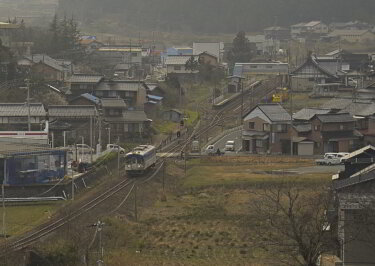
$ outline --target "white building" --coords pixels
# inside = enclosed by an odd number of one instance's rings
[[[193,71],[186,69],[186,62],[192,57],[190,56],[168,56],[166,59],[165,64],[167,68],[167,74],[187,74],[196,73],[199,71],[197,70]],[[199,56],[194,56],[194,59],[198,61]]]
[[[210,54],[214,55],[218,58],[219,62],[221,62],[223,58],[224,44],[221,42],[215,42],[205,43],[201,42],[203,43],[193,43],[193,53],[194,55],[198,55],[204,52],[208,52]]]
[[[257,49],[257,54],[276,54],[280,49],[280,41],[275,39],[268,38],[268,39],[263,35],[250,35],[245,37],[251,42],[249,43],[254,43]]]

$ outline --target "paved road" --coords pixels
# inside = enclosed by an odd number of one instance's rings
[[[287,169],[290,171],[295,171],[301,174],[318,173],[337,173],[344,170],[346,168],[342,165],[337,165],[327,166],[315,165],[317,166],[304,167],[292,169]]]
[[[236,151],[239,151],[242,147],[242,130],[240,130],[230,133],[217,141],[217,142],[212,145],[214,145],[214,149],[215,151],[219,148],[223,153],[225,146],[225,145],[227,141],[231,140],[235,141],[235,147]],[[237,154],[234,152],[228,152],[226,153],[227,155],[232,154]],[[203,150],[202,152],[204,152]]]

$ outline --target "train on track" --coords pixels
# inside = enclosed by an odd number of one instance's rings
[[[150,168],[155,166],[157,158],[156,155],[156,149],[154,146],[150,145],[140,145],[136,147],[130,152],[125,155],[125,170],[127,174],[132,175],[140,175],[144,173],[150,169]]]

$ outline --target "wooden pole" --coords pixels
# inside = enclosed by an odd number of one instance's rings
[[[135,185],[134,190],[134,197],[135,195],[134,200],[134,209],[135,217],[135,221],[138,221],[138,217],[137,204],[137,185]]]

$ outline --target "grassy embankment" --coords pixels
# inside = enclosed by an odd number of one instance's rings
[[[34,205],[16,206],[6,206],[5,213],[6,229],[6,233],[8,237],[16,236],[24,233],[32,229],[45,222],[52,217],[52,216],[60,206],[60,204],[51,204]],[[2,215],[0,218],[0,225],[3,221]]]
[[[277,256],[270,250],[266,250],[258,245],[259,237],[255,232],[258,222],[251,211],[252,202],[257,199],[256,192],[259,188],[270,186],[281,181],[293,181],[305,188],[308,194],[315,185],[329,184],[330,178],[330,173],[310,174],[299,175],[286,172],[278,174],[272,171],[293,169],[313,165],[313,160],[279,157],[242,157],[236,158],[216,157],[188,161],[186,177],[182,165],[170,164],[167,168],[169,189],[165,200],[158,200],[151,205],[142,209],[138,223],[121,220],[117,218],[111,218],[107,221],[112,225],[108,237],[117,235],[120,231],[126,243],[115,245],[106,239],[106,244],[110,250],[105,259],[108,265],[121,265],[125,262],[129,265],[264,265],[277,264]],[[155,184],[153,193],[160,196],[160,187]]]

